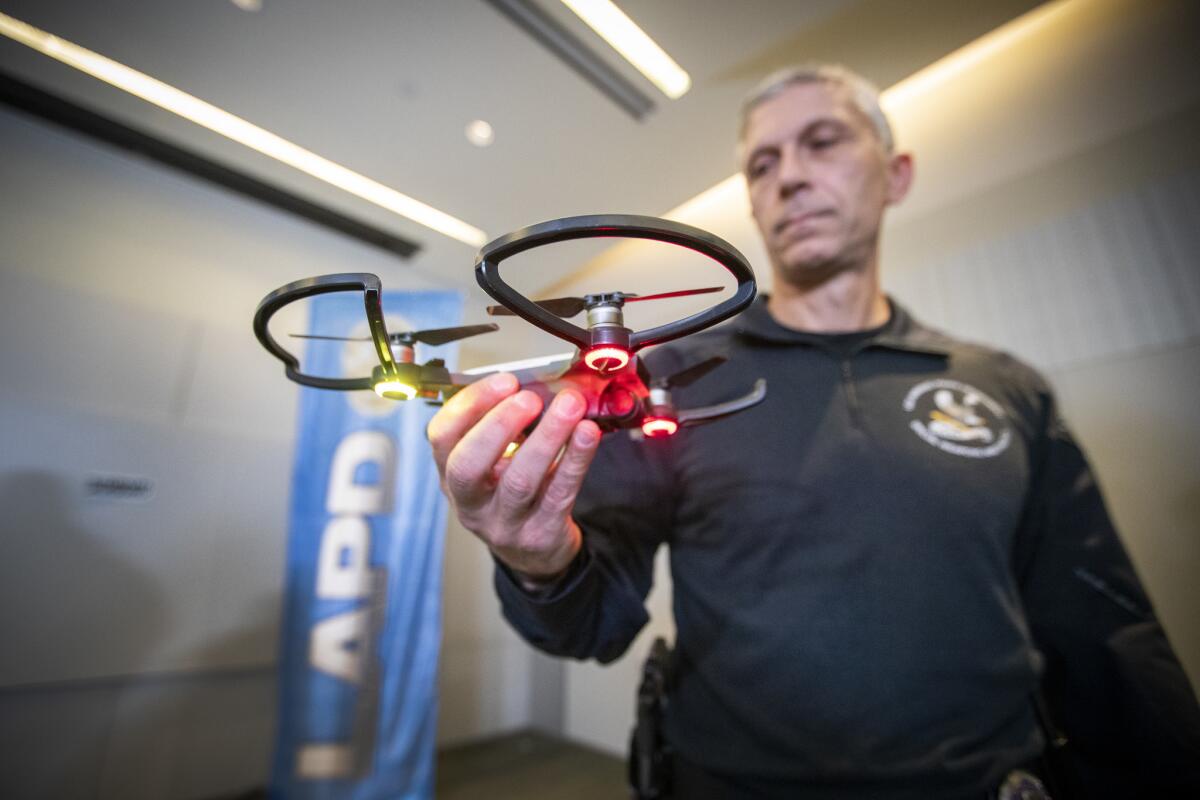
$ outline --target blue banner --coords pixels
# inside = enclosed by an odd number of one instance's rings
[[[418,400],[401,402],[380,399],[372,392],[341,392],[302,388],[293,476],[281,664],[279,723],[270,795],[292,799],[428,798],[433,796],[437,666],[441,631],[441,579],[446,506],[423,430],[435,409]],[[452,326],[460,321],[462,297],[452,292],[385,293],[388,330],[399,331]],[[333,377],[369,375],[375,358],[370,343],[309,340],[303,364],[307,373]],[[341,292],[312,299],[309,332],[326,336],[366,336],[362,295]],[[426,352],[418,345],[418,361],[437,356],[452,365],[453,345]]]

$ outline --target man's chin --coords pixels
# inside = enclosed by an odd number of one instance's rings
[[[799,288],[812,288],[822,284],[851,267],[850,263],[831,254],[809,252],[800,257],[795,256],[781,260],[776,271],[788,283]]]

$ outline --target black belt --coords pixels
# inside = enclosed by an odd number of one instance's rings
[[[670,788],[661,798],[672,800],[803,800],[926,800],[1052,800],[1042,782],[1032,770],[1024,768],[1011,771],[997,789],[986,792],[954,785],[943,780],[931,779],[908,781],[865,781],[853,784],[814,782],[744,776],[732,776],[711,772],[676,755],[671,758]]]

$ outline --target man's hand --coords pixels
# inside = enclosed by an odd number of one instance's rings
[[[577,391],[567,389],[558,394],[535,429],[510,458],[503,457],[506,449],[542,411],[542,400],[531,391],[520,391],[515,376],[503,372],[470,385],[452,396],[428,424],[427,432],[445,491],[461,523],[483,540],[500,560],[524,578],[535,580],[549,579],[565,571],[581,548],[581,531],[570,515],[575,498],[598,445],[601,432],[594,422],[583,419],[587,403]]]

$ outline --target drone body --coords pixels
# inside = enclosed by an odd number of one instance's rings
[[[587,404],[586,418],[594,420],[603,432],[634,428],[650,438],[669,436],[682,427],[709,422],[758,404],[765,396],[765,381],[760,379],[748,394],[718,405],[686,410],[675,409],[670,389],[690,384],[725,361],[717,355],[668,376],[652,376],[636,353],[639,349],[694,333],[741,312],[754,299],[754,275],[742,256],[725,242],[695,228],[656,218],[610,215],[557,219],[518,231],[489,243],[480,251],[475,272],[481,287],[502,304],[487,309],[492,315],[515,315],[577,346],[574,353],[451,373],[440,358],[417,364],[413,345],[418,342],[434,346],[498,329],[494,324],[389,334],[384,323],[379,277],[366,273],[346,273],[306,279],[284,286],[264,298],[255,314],[254,331],[265,348],[283,362],[288,379],[306,385],[335,390],[372,390],[386,398],[404,400],[420,397],[437,404],[473,382],[497,372],[513,372],[523,388],[538,394],[547,404],[559,392],[569,387],[581,393]],[[591,237],[627,237],[651,239],[686,246],[718,261],[739,281],[734,296],[705,311],[678,321],[643,331],[632,331],[623,324],[623,306],[628,302],[661,299],[720,291],[720,287],[684,290],[647,296],[616,292],[533,302],[508,286],[499,276],[499,263],[509,256],[552,242]],[[289,303],[318,293],[362,290],[370,337],[380,362],[370,377],[343,379],[324,378],[303,374],[297,359],[277,343],[266,328],[272,314]],[[587,311],[586,329],[565,321]],[[292,334],[300,338],[341,339],[345,337]]]
[[[664,378],[653,378],[642,360],[634,354],[622,368],[602,373],[588,365],[577,351],[547,358],[475,368],[458,377],[461,382],[448,392],[447,396],[467,383],[500,372],[514,373],[522,389],[535,392],[547,406],[557,393],[568,388],[580,393],[587,404],[585,418],[593,420],[604,433],[625,429],[637,431],[649,438],[661,438],[674,434],[678,429],[712,421],[758,404],[765,396],[765,380],[758,381],[750,393],[718,405],[682,410],[676,408],[671,397],[671,389],[689,384],[725,361],[724,356],[714,356]]]
[[[588,367],[577,352],[552,357],[537,366],[521,368],[516,364],[499,364],[472,370],[466,376],[476,380],[498,372],[511,372],[517,378],[521,388],[537,394],[547,406],[554,396],[564,389],[574,389],[583,397],[587,405],[585,417],[596,422],[603,432],[625,427],[642,409],[648,396],[646,369],[640,359],[632,358],[621,368],[603,373]]]

